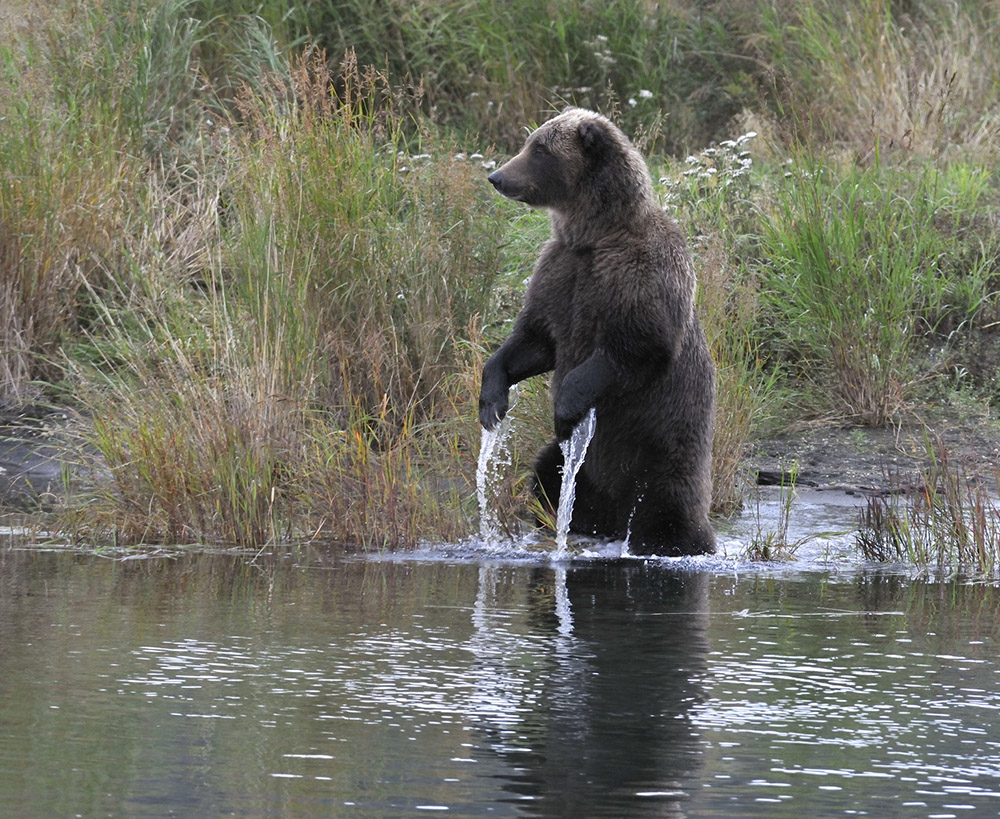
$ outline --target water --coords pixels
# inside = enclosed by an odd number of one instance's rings
[[[476,474],[477,496],[480,515],[480,540],[489,547],[500,548],[509,540],[497,514],[495,501],[498,483],[511,464],[511,453],[507,445],[512,429],[511,415],[509,410],[499,424],[492,431],[481,427],[481,442]],[[513,387],[511,409],[516,406],[518,394],[517,386]]]
[[[557,510],[555,559],[562,559],[566,556],[569,530],[575,498],[576,479],[584,461],[588,447],[593,437],[596,425],[596,413],[592,406],[586,417],[576,425],[570,438],[559,443],[564,461],[559,501]]]
[[[509,412],[498,426],[491,430],[482,429],[476,479],[480,521],[480,544],[488,549],[516,548],[516,543],[505,532],[496,510],[496,486],[511,463],[511,454],[507,444],[511,430],[511,416]],[[559,503],[557,513],[553,559],[558,560],[566,557],[569,531],[575,497],[575,482],[596,427],[596,411],[591,407],[587,416],[577,424],[570,439],[559,443],[564,459]]]
[[[520,556],[511,560],[430,548],[417,555],[340,559],[307,549],[285,558],[190,554],[125,561],[70,553],[0,550],[0,816],[101,816],[385,817],[439,814],[459,816],[876,817],[975,817],[1000,815],[1000,591],[995,585],[935,582],[821,557],[786,565],[751,565],[733,558],[552,562]]]

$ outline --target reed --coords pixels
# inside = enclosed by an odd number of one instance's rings
[[[927,439],[927,466],[924,471],[922,488],[910,494],[890,494],[869,499],[859,518],[859,528],[856,540],[859,551],[866,559],[878,562],[902,562],[920,568],[948,574],[995,577],[1000,569],[1000,507],[995,497],[982,482],[970,480],[960,464],[953,464],[941,442]]]

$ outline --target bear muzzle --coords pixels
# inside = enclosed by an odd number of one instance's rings
[[[504,194],[503,186],[504,180],[500,170],[497,170],[490,174],[487,178],[489,182],[493,185],[496,190],[502,194]]]
[[[533,205],[533,186],[527,186],[518,178],[519,174],[504,173],[504,166],[489,175],[488,180],[500,194],[509,199]]]

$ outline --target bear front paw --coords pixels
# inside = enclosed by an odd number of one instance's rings
[[[556,412],[554,420],[554,429],[557,440],[562,441],[569,439],[571,437],[576,426],[582,419],[585,412],[567,414]]]
[[[484,395],[480,395],[479,406],[479,419],[482,427],[489,431],[493,430],[506,415],[508,408],[506,391],[502,396],[498,396],[488,397]]]

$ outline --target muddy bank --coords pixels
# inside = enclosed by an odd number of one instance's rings
[[[67,415],[43,408],[26,408],[17,412],[0,415],[0,511],[33,511],[50,509],[64,492],[64,477],[68,472],[66,437]]]
[[[970,484],[979,484],[995,492],[1000,468],[1000,428],[988,417],[963,416],[958,411],[928,419],[911,419],[896,426],[881,428],[846,427],[831,423],[813,422],[777,436],[758,441],[752,448],[748,461],[749,475],[761,485],[775,485],[788,480],[793,469],[797,469],[797,485],[825,491],[872,494],[907,491],[923,486],[925,473],[935,460],[960,470]]]

